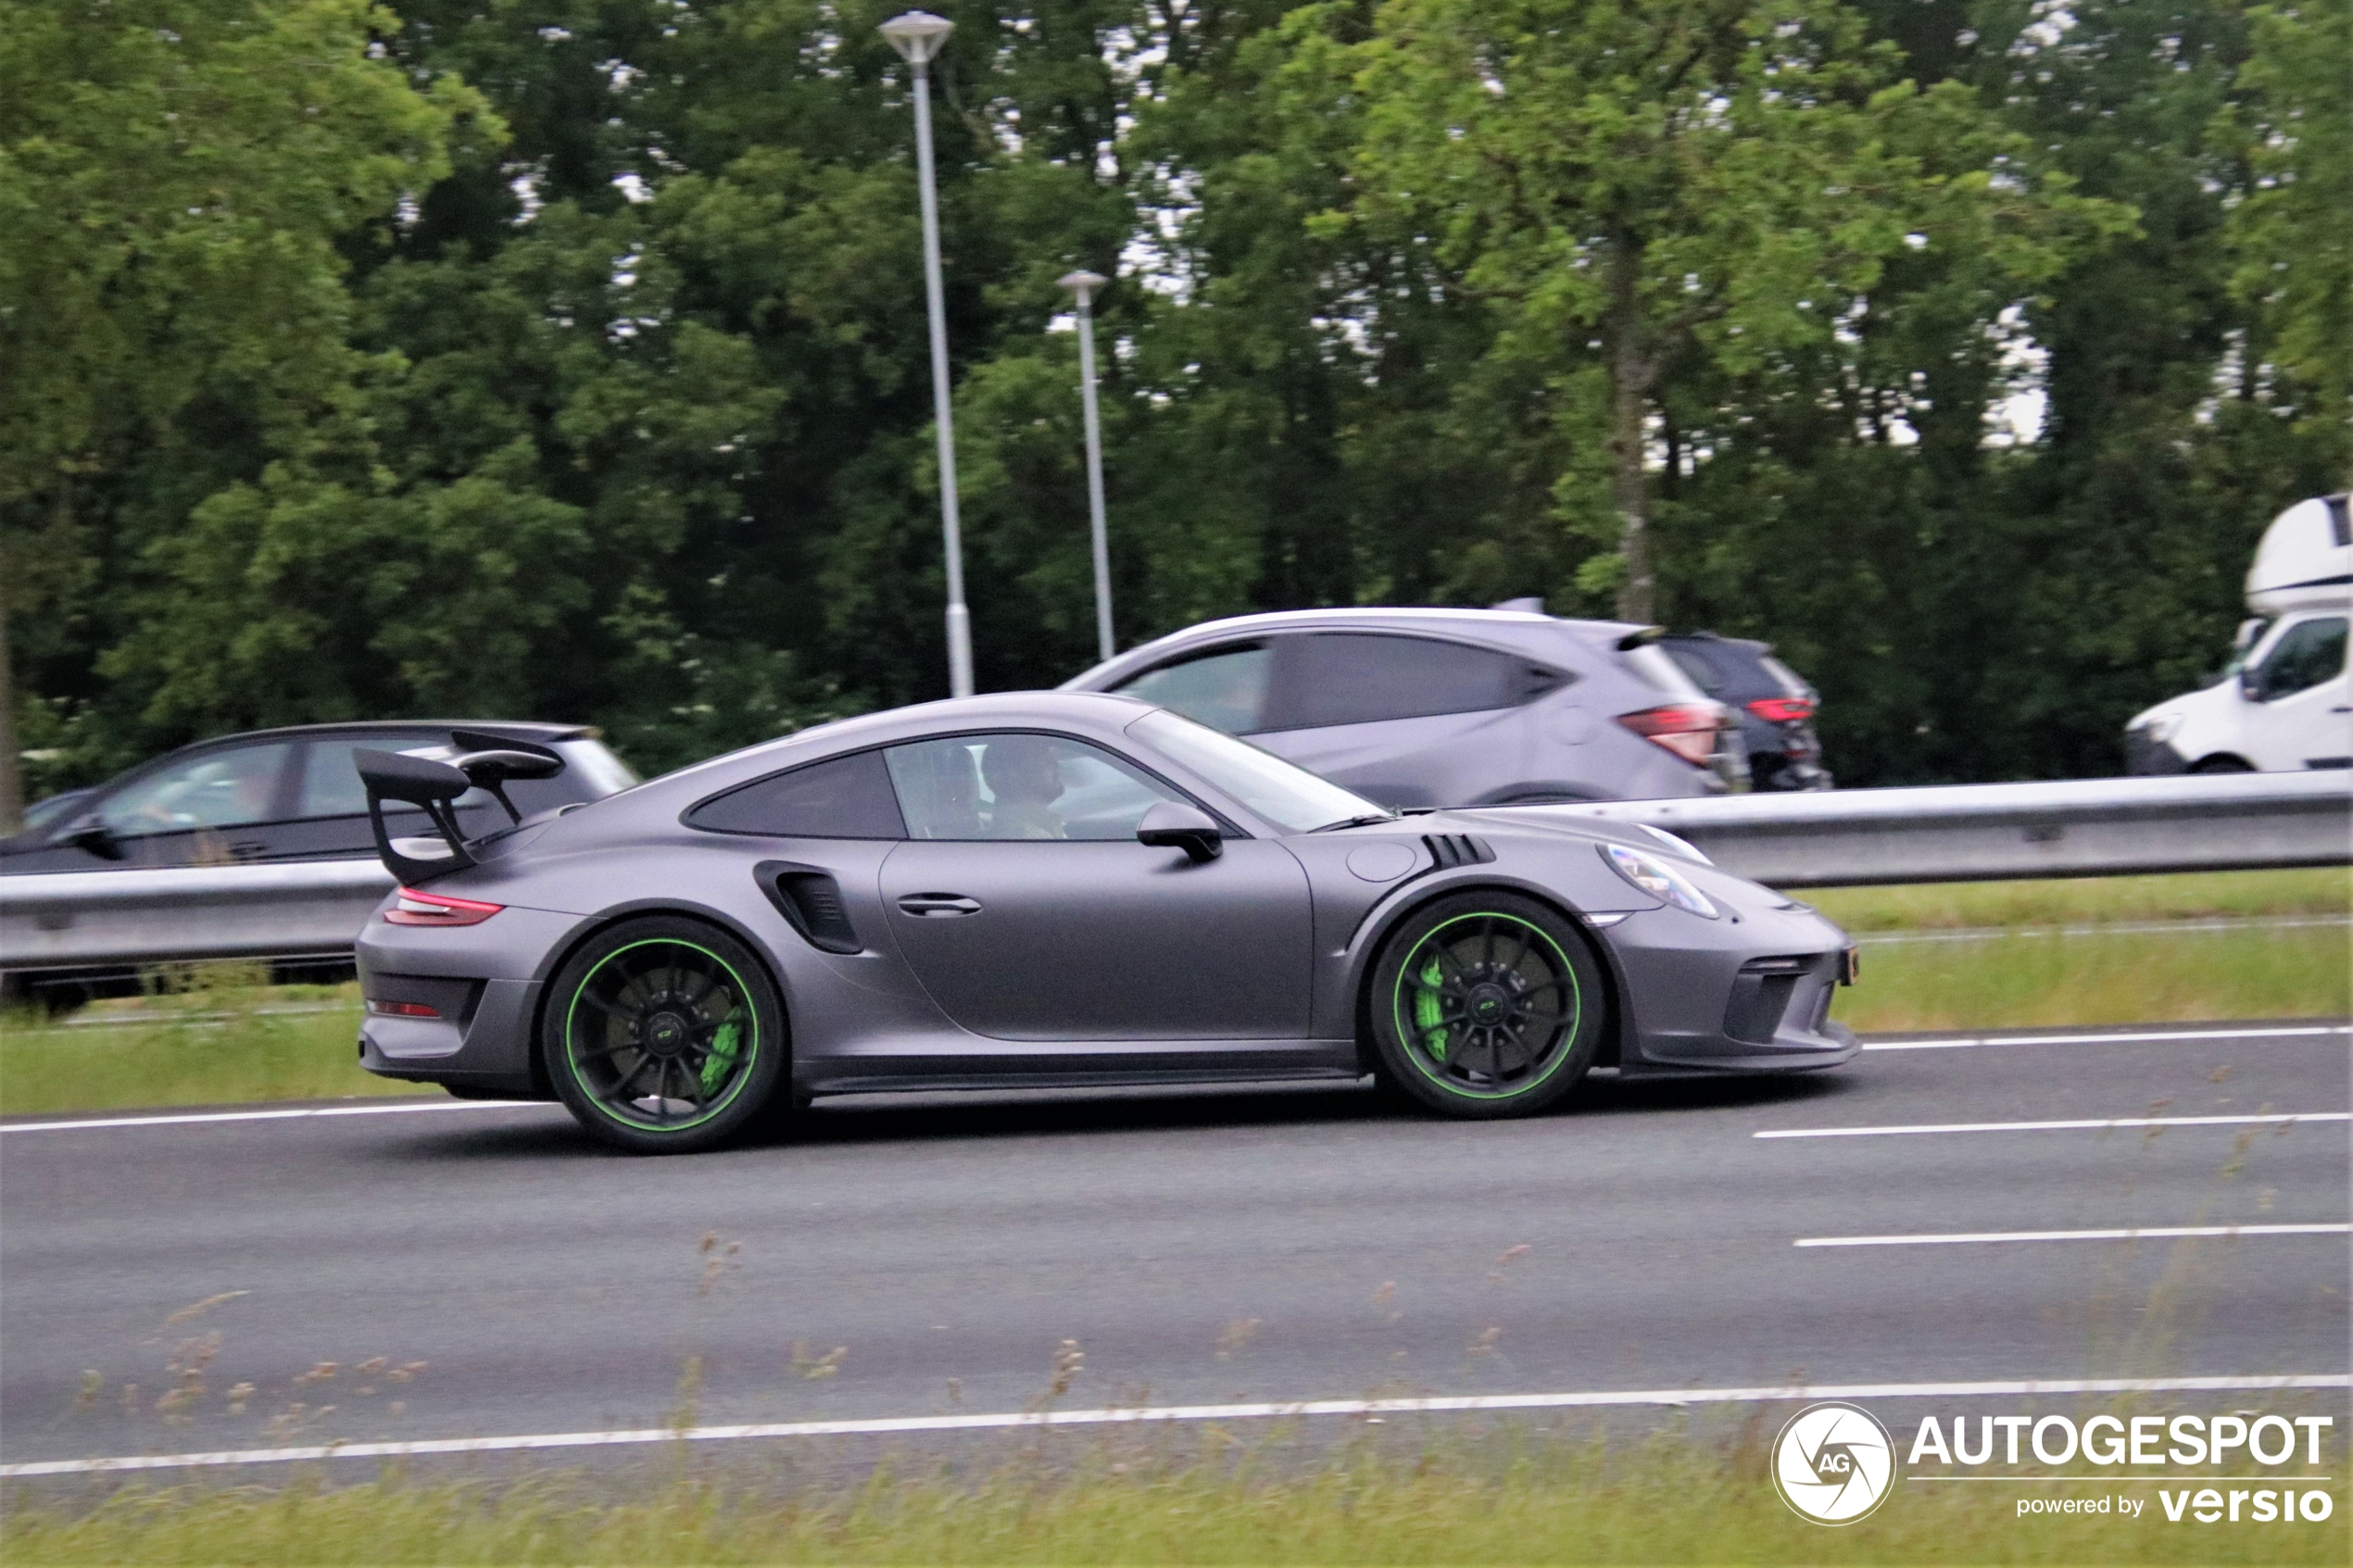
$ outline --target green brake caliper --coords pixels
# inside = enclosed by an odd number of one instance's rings
[[[733,1066],[739,1046],[740,1024],[732,1021],[721,1026],[714,1035],[712,1051],[701,1066],[699,1076],[701,1087],[707,1095],[714,1091]]]
[[[1447,1038],[1442,1020],[1442,999],[1440,988],[1443,984],[1443,974],[1439,961],[1434,956],[1417,978],[1421,981],[1414,1004],[1416,1026],[1422,1031],[1426,1050],[1434,1060],[1444,1062]]]

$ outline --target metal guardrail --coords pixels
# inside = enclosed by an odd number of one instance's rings
[[[1758,795],[1685,800],[1616,802],[1514,809],[1537,812],[1642,822],[1679,834],[1729,871],[1779,888],[2322,866],[2353,863],[2353,771],[2309,771],[2115,779]]]
[[[198,960],[349,956],[358,931],[395,881],[375,859],[285,863],[35,873],[0,876],[0,970],[43,970]]]
[[[1510,808],[1515,812],[1646,822],[1686,837],[1730,872],[1784,887],[2353,864],[2353,772],[2304,772],[1911,788]],[[0,877],[0,970],[40,970],[209,959],[343,955],[394,879],[372,859],[299,863],[26,874]]]

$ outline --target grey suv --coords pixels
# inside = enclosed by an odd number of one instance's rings
[[[1062,689],[1125,692],[1239,735],[1378,802],[1398,808],[1704,796],[1746,786],[1745,758],[1731,709],[1705,696],[1657,645],[1658,629],[1503,609],[1362,608],[1281,612],[1205,622],[1138,647],[1066,682]]]

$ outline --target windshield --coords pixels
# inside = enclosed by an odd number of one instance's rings
[[[1392,815],[1377,805],[1244,741],[1164,709],[1138,720],[1127,732],[1289,833],[1303,833],[1359,818],[1386,818]]]

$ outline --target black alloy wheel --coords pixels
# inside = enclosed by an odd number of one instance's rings
[[[687,1152],[714,1147],[748,1127],[775,1097],[786,1062],[783,1010],[774,984],[759,959],[734,937],[698,922],[669,916],[631,920],[599,934],[567,961],[548,991],[541,1037],[549,1078],[576,1120],[602,1140],[635,1152]]]
[[[1557,1101],[1583,1076],[1597,1053],[1607,1010],[1599,966],[1585,938],[1566,917],[1531,898],[1499,891],[1472,891],[1441,898],[1409,916],[1388,938],[1365,1000],[1387,1083],[1419,1102],[1453,1117],[1491,1118],[1529,1114]]]

